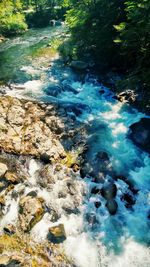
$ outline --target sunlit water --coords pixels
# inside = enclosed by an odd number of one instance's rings
[[[123,194],[129,192],[129,186],[123,181],[118,179],[115,183],[118,189],[116,200],[118,204],[118,210],[115,216],[111,216],[105,206],[106,202],[100,194],[91,194],[91,189],[95,186],[101,188],[103,184],[96,184],[88,177],[83,180],[78,176],[78,182],[79,196],[82,200],[79,215],[73,214],[66,218],[63,212],[59,221],[64,223],[67,235],[67,239],[63,244],[67,254],[75,260],[78,267],[142,267],[146,267],[150,266],[150,252],[148,247],[150,240],[150,223],[148,219],[148,214],[150,206],[150,159],[148,154],[134,146],[132,142],[127,136],[129,130],[129,126],[143,118],[145,115],[130,107],[113,99],[113,93],[107,88],[100,84],[96,78],[88,73],[81,79],[80,75],[72,72],[69,67],[63,66],[62,62],[55,57],[50,60],[51,68],[45,68],[44,64],[38,64],[38,59],[34,60],[34,65],[29,56],[32,51],[43,45],[45,35],[52,38],[61,31],[59,28],[40,30],[31,31],[22,37],[16,38],[4,44],[0,47],[1,71],[1,77],[10,82],[17,83],[23,88],[20,91],[18,88],[8,92],[9,95],[28,98],[33,98],[40,101],[55,102],[65,107],[68,112],[68,116],[73,116],[76,120],[85,123],[89,128],[89,135],[86,142],[91,145],[87,156],[93,160],[97,152],[102,151],[107,152],[111,160],[111,164],[116,174],[127,177],[133,183],[135,188],[140,191],[135,195],[136,201],[131,209],[125,207],[125,202],[121,200]],[[39,241],[46,237],[47,232],[49,225],[49,219],[47,213],[43,218],[31,231],[35,239]],[[34,160],[29,166],[30,181],[32,188],[37,188],[35,172],[39,167]],[[13,201],[12,208],[1,223],[3,225],[12,218],[16,221],[17,215],[17,201]],[[51,201],[56,196],[54,191],[51,195],[46,191],[38,189],[41,196],[44,197],[47,203]],[[88,213],[96,217],[96,221],[95,225],[87,223],[84,216]],[[82,197],[81,190],[84,186],[86,190],[86,197]],[[101,205],[97,210],[94,204],[95,201],[100,201]],[[110,180],[113,179],[108,175],[105,179]],[[57,182],[56,190],[61,185]],[[8,195],[8,204],[10,204],[10,200]],[[26,188],[27,194],[30,189]]]

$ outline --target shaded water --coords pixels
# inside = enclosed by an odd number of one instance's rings
[[[63,213],[60,222],[64,223],[67,235],[67,239],[64,243],[64,247],[68,255],[71,256],[79,267],[96,267],[100,266],[119,267],[140,267],[138,266],[149,267],[149,262],[150,252],[148,248],[150,240],[150,224],[148,216],[150,201],[150,159],[148,154],[134,146],[132,142],[127,137],[129,126],[143,118],[145,115],[130,107],[113,99],[113,94],[110,90],[99,83],[98,79],[89,73],[85,75],[74,74],[69,67],[65,67],[55,53],[49,60],[45,55],[41,58],[33,56],[37,55],[40,48],[47,45],[48,40],[61,32],[62,28],[48,28],[44,30],[33,30],[21,37],[13,39],[3,44],[0,48],[0,79],[6,82],[18,83],[23,89],[16,89],[8,91],[8,94],[21,97],[31,97],[40,101],[52,102],[56,102],[66,108],[68,115],[87,126],[88,132],[87,143],[89,147],[87,155],[87,161],[90,162],[90,166],[93,170],[98,167],[95,158],[97,153],[103,151],[107,153],[110,159],[110,166],[114,173],[108,172],[105,178],[105,183],[113,180],[114,176],[122,176],[127,177],[137,191],[135,198],[135,204],[130,208],[127,207],[126,202],[123,198],[124,194],[132,194],[128,184],[120,178],[114,181],[117,187],[117,193],[116,200],[118,205],[118,209],[115,216],[111,216],[105,206],[107,201],[99,194],[95,194],[91,193],[92,188],[102,189],[103,184],[97,184],[88,173],[84,180],[84,184],[87,192],[86,196],[83,200],[79,215],[72,214],[67,219]],[[45,216],[44,219],[36,225],[32,231],[37,240],[44,238],[48,225],[48,220]],[[36,183],[34,175],[38,167],[36,162],[32,162],[30,168],[31,184],[36,187]],[[90,223],[85,220],[87,214],[94,218],[95,223]],[[46,191],[42,193],[49,202],[49,196]],[[94,202],[100,202],[101,206],[97,209]],[[47,67],[50,62],[51,68]],[[48,39],[43,39],[46,35]],[[79,176],[79,181],[83,182]]]

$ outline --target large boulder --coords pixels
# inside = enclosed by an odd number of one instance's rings
[[[139,122],[135,123],[134,124],[130,126],[130,130],[129,137],[138,147],[144,150],[149,153],[150,153],[150,119],[148,118],[142,118]]]
[[[76,60],[72,61],[70,64],[70,67],[78,71],[83,71],[87,69],[88,67],[88,63],[87,63],[83,61],[74,61]]]
[[[51,96],[56,97],[62,92],[62,88],[58,85],[51,84],[47,86],[45,90],[44,90],[47,95]]]
[[[117,192],[117,188],[115,184],[113,183],[106,183],[103,187],[101,191],[102,196],[107,200],[110,200],[114,198],[115,197],[116,197]]]
[[[118,207],[118,206],[117,202],[113,199],[109,200],[108,200],[106,204],[106,206],[108,210],[111,215],[115,215],[117,211]]]
[[[44,214],[44,200],[40,198],[36,197],[33,197],[29,195],[26,196],[22,198],[21,199],[19,203],[19,219],[22,230],[26,232],[31,230],[31,229],[35,224],[41,220]]]

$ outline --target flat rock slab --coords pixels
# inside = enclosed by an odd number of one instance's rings
[[[51,116],[48,111],[49,106],[43,105],[44,107],[37,103],[25,100],[22,100],[8,96],[2,96],[0,99],[0,149],[11,153],[26,155],[30,155],[34,156],[39,157],[43,154],[47,154],[51,160],[65,157],[65,152],[59,140],[59,137],[52,132],[52,123],[47,124],[47,120],[51,121]]]

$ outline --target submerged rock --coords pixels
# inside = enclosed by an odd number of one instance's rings
[[[97,201],[94,203],[96,208],[98,209],[101,205],[101,202],[99,201]]]
[[[131,208],[135,203],[136,202],[134,197],[132,197],[134,196],[129,193],[127,193],[123,194],[123,196],[121,198],[121,200],[125,202],[126,209],[127,208]]]
[[[91,194],[99,194],[101,191],[102,190],[96,187],[93,187],[91,191]]]
[[[109,157],[107,153],[103,151],[101,151],[97,153],[96,158],[104,161],[105,163],[105,161],[109,161]]]
[[[92,213],[87,213],[85,217],[88,223],[92,226],[97,223],[96,214]]]
[[[112,198],[116,197],[117,192],[117,188],[115,184],[113,183],[106,183],[103,187],[101,191],[102,196],[107,200],[111,200]]]
[[[59,225],[51,227],[49,229],[48,239],[52,242],[55,243],[61,243],[66,239],[66,235],[64,226],[63,224],[59,224]]]
[[[118,206],[117,202],[113,199],[109,200],[108,200],[106,204],[106,206],[108,210],[111,215],[115,215],[117,211],[118,207]]]
[[[62,89],[59,85],[50,85],[44,90],[46,94],[51,96],[56,97],[61,93]]]
[[[71,92],[75,94],[78,94],[78,91],[75,89],[69,84],[64,84],[63,87],[63,91]]]
[[[148,118],[142,118],[139,122],[132,124],[130,127],[131,132],[129,134],[129,138],[139,147],[149,153],[150,153],[150,119]]]
[[[72,68],[76,70],[81,71],[86,70],[88,66],[88,63],[87,63],[83,61],[72,61],[70,65],[71,67]]]
[[[44,208],[43,203],[44,205],[44,200],[40,198],[36,198],[29,195],[22,198],[19,203],[19,219],[22,230],[26,232],[26,231],[30,231],[33,226],[38,222],[40,221],[44,214]]]

